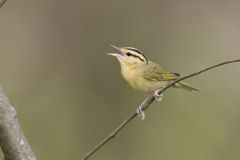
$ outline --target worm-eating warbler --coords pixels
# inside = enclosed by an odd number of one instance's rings
[[[115,56],[118,60],[120,64],[121,68],[121,73],[124,78],[129,85],[133,88],[140,91],[148,94],[152,94],[154,93],[155,98],[159,101],[161,101],[162,95],[158,95],[158,89],[160,89],[169,83],[169,82],[179,78],[180,74],[172,72],[165,68],[147,59],[146,56],[137,49],[132,47],[117,47],[113,45],[111,45],[111,46],[119,51],[119,53],[111,53],[107,54],[110,55]],[[179,82],[172,86],[178,88],[182,88],[190,91],[195,90],[195,91],[199,91],[198,89],[191,86],[183,82]],[[140,108],[137,112],[143,114],[143,113]]]

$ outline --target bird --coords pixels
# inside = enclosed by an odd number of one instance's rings
[[[180,77],[180,74],[173,72],[172,72],[166,68],[161,66],[158,64],[147,59],[145,55],[139,50],[135,48],[131,47],[118,47],[114,45],[109,45],[119,51],[117,52],[119,53],[109,53],[107,54],[116,57],[120,64],[121,69],[121,73],[124,79],[128,84],[130,87],[141,92],[148,94],[153,94],[156,100],[161,101],[162,99],[163,94],[159,94],[159,90],[160,90],[165,87],[168,83],[173,81]],[[186,83],[181,81],[176,83],[172,86],[175,88],[181,88],[190,91],[199,91],[199,89],[189,85]],[[145,116],[145,115],[141,108],[137,108],[137,112],[140,116],[143,120]]]

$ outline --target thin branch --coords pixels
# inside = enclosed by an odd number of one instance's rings
[[[132,114],[127,118],[113,131],[98,144],[90,151],[84,156],[83,160],[86,160],[91,156],[99,149],[104,145],[110,140],[116,136],[120,130],[121,130],[134,118],[138,115],[136,112]],[[144,111],[148,106],[150,104],[154,101],[155,98],[153,97],[147,97],[141,104],[140,106],[144,107],[143,108]]]
[[[82,160],[86,160],[90,158],[91,156],[108,142],[112,139],[128,124],[135,118],[138,114],[135,112],[128,117],[114,130],[98,144],[90,151],[87,153],[85,155]],[[217,67],[231,63],[240,62],[240,58],[236,60],[227,61],[211,66],[206,68],[199,71],[183,77],[177,79],[171,82],[159,91],[159,94],[163,93],[165,91],[176,83],[194,76],[196,76],[202,73]],[[155,99],[154,96],[150,96],[152,97],[146,97],[144,101],[141,103],[139,107],[142,107],[142,110],[146,110]]]
[[[0,3],[0,7],[2,7],[7,0],[1,0]]]
[[[199,71],[183,77],[181,78],[176,79],[176,80],[171,83],[170,83],[161,90],[161,92],[163,92],[167,89],[172,86],[176,83],[181,81],[185,79],[187,79],[191,77],[195,76],[207,71],[217,67],[231,63],[240,62],[240,59],[236,59],[238,60],[233,60],[227,61],[211,66],[206,68]],[[159,94],[161,94],[160,92]]]
[[[17,118],[16,117],[16,111],[13,106],[12,107],[10,103],[2,88],[0,86],[0,143],[2,150],[4,154],[5,160],[36,160],[36,158],[24,134],[22,130],[19,122]]]

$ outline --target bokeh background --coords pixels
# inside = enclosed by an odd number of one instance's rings
[[[234,0],[181,0],[140,1],[114,0],[91,1],[77,0],[40,0],[9,0],[0,10],[0,82],[12,104],[17,109],[18,117],[38,159],[51,160],[79,159],[130,114],[135,111],[138,104],[144,99],[145,95],[129,89],[121,78],[119,65],[116,59],[105,54],[114,51],[109,45],[130,46],[138,48],[150,59],[157,62],[173,71],[186,75],[218,62],[240,58],[240,1]],[[161,103],[154,103],[146,113],[146,118],[143,122],[138,118],[134,119],[118,136],[93,156],[92,160],[144,160],[148,159],[181,160],[240,160],[240,97],[240,64],[235,63],[212,70],[201,75],[187,80],[187,82],[201,89],[201,92],[188,92],[178,89],[171,89],[166,92]]]

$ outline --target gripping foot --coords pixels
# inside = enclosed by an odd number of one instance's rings
[[[163,94],[163,93],[160,92],[162,91],[162,88],[161,88],[159,89],[154,92],[154,96],[156,100],[160,102],[162,100]],[[160,95],[159,92],[161,93],[161,94]]]
[[[141,119],[142,120],[146,119],[145,118],[145,114],[143,110],[142,111],[142,106],[139,107],[138,106],[136,112]]]

